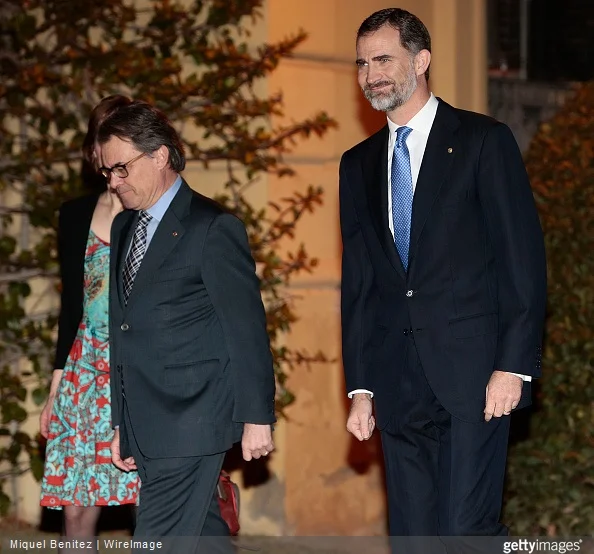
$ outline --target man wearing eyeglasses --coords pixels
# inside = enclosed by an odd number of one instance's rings
[[[180,138],[164,115],[146,102],[135,102],[114,112],[99,128],[97,150],[101,165],[100,170],[127,210],[115,219],[112,229],[110,316],[112,407],[112,424],[117,429],[112,448],[113,463],[125,472],[137,468],[142,482],[135,537],[227,535],[228,531],[216,504],[215,489],[225,452],[240,439],[245,460],[268,455],[274,449],[271,427],[275,420],[274,400],[275,384],[263,305],[245,228],[240,221],[209,199],[193,191],[179,174],[186,163]]]

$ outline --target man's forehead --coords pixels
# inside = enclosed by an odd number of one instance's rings
[[[362,55],[369,56],[377,55],[382,49],[385,53],[396,50],[400,47],[400,34],[398,30],[389,26],[385,26],[372,33],[361,37],[357,40],[356,47],[358,57]]]
[[[133,154],[135,150],[134,146],[129,142],[123,140],[118,137],[112,137],[107,141],[99,146],[99,151],[102,158],[109,161],[113,161],[117,162],[122,160],[115,160],[115,158],[124,158],[129,154]]]

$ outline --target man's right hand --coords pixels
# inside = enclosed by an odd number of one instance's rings
[[[120,438],[119,429],[116,429],[114,435],[110,448],[112,457],[112,461],[116,467],[123,471],[127,472],[138,469],[137,468],[133,457],[129,457],[124,460],[121,459],[120,452]]]
[[[372,435],[375,425],[375,420],[372,414],[372,404],[371,395],[364,393],[358,393],[353,395],[351,407],[347,422],[347,430],[356,437],[359,441],[368,440]]]

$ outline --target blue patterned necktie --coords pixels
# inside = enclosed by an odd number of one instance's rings
[[[140,266],[146,250],[147,228],[152,216],[145,211],[141,210],[130,250],[126,259],[125,266],[123,270],[123,280],[124,298],[126,305],[130,295],[136,275]]]
[[[397,133],[391,167],[391,189],[392,211],[395,244],[400,256],[405,270],[408,270],[408,262],[413,196],[413,186],[409,152],[406,141],[412,129],[405,126],[397,128]]]

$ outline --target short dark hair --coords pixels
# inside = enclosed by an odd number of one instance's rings
[[[374,33],[386,25],[387,25],[400,32],[400,45],[415,57],[421,50],[427,50],[431,53],[431,37],[426,27],[418,17],[411,13],[403,9],[397,8],[387,8],[374,13],[364,20],[357,32],[357,39]],[[425,73],[426,80],[429,80],[429,66]]]
[[[185,166],[185,158],[183,145],[179,136],[166,116],[158,109],[144,101],[134,101],[127,105],[122,106],[112,112],[103,122],[100,126],[97,133],[97,140],[98,144],[104,144],[114,137],[131,142],[136,149],[147,154],[151,154],[162,146],[166,146],[169,152],[169,167],[176,172],[182,171]]]

